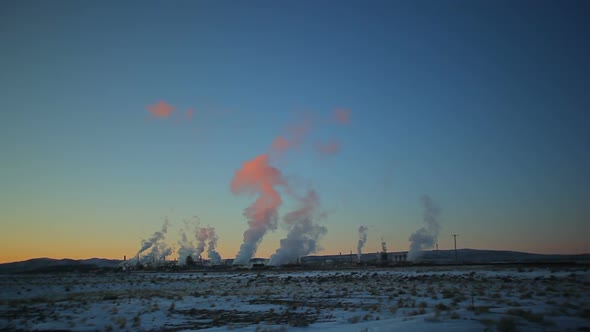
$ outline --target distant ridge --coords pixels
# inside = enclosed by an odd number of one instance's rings
[[[116,267],[120,264],[120,260],[96,258],[84,259],[81,260],[67,259],[36,258],[23,261],[0,264],[0,274],[36,272],[53,272],[64,271],[89,270],[103,268],[111,268]]]
[[[483,264],[496,263],[520,263],[543,262],[573,262],[590,264],[590,254],[539,254],[513,251],[495,250],[461,249],[457,249],[457,262],[462,263],[479,263]],[[80,260],[66,259],[36,258],[30,260],[0,264],[0,274],[75,271],[90,271],[103,268],[115,268],[119,266],[122,260],[95,258]],[[431,250],[422,252],[414,262],[419,263],[455,263],[455,250]],[[318,262],[324,262],[328,260],[339,261],[356,261],[357,255],[343,254],[345,255],[322,255],[301,257],[301,261],[305,263]],[[377,260],[378,253],[364,253],[361,259],[366,262]],[[408,253],[404,252],[389,252],[388,255]]]
[[[495,250],[459,249],[457,251],[457,259],[459,262],[482,263],[507,263],[530,262],[590,262],[590,254],[539,254],[513,251]],[[418,257],[417,261],[450,262],[455,260],[455,250],[433,250],[431,251],[425,251]]]

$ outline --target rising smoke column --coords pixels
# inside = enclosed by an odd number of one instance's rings
[[[207,246],[207,253],[212,265],[219,265],[221,262],[221,258],[219,254],[216,249],[218,238],[214,227],[206,226],[208,227],[199,227],[195,235],[197,239],[197,247],[195,251],[195,258],[199,258]]]
[[[269,165],[269,156],[266,154],[262,154],[249,161],[243,163],[242,168],[236,171],[231,183],[231,189],[234,194],[239,194],[246,193],[259,195],[255,202],[244,210],[244,216],[248,219],[249,228],[243,233],[243,243],[233,263],[235,265],[244,265],[249,263],[249,261],[254,255],[260,242],[267,231],[276,229],[277,225],[277,209],[280,205],[282,201],[280,195],[275,188],[275,186],[286,184],[279,170]]]
[[[204,251],[206,246],[206,243],[208,239],[208,228],[206,227],[199,227],[196,232],[195,236],[197,240],[197,245],[195,253],[195,259],[199,258]]]
[[[367,240],[367,233],[368,227],[366,226],[361,225],[358,230],[359,235],[359,239],[357,245],[357,252],[358,262],[361,262],[362,250],[362,249],[365,244]]]
[[[141,241],[141,247],[136,255],[139,259],[140,255],[149,249],[152,249],[145,256],[144,254],[143,260],[147,262],[156,264],[163,260],[172,253],[172,249],[164,242],[167,231],[170,223],[167,218],[163,225],[161,230],[154,233],[149,239]]]
[[[196,249],[192,241],[188,239],[188,238],[184,230],[180,230],[180,235],[181,239],[178,242],[179,247],[178,252],[178,261],[179,265],[185,265],[187,257],[189,256],[193,257],[195,253]]]
[[[208,253],[208,257],[211,263],[211,265],[217,265],[221,264],[221,258],[219,254],[216,250],[216,249],[218,238],[214,227],[208,227],[207,230],[208,240],[209,238],[207,251]]]
[[[411,235],[409,239],[410,243],[410,247],[408,255],[408,259],[411,260],[417,259],[423,250],[433,248],[436,243],[439,231],[439,224],[437,220],[441,209],[436,205],[428,195],[424,195],[421,199],[421,202],[424,208],[423,215],[424,226]]]
[[[319,238],[328,232],[325,227],[315,224],[313,218],[313,214],[317,209],[319,205],[319,200],[317,194],[312,190],[302,199],[300,208],[285,215],[283,219],[289,230],[287,237],[280,240],[280,248],[271,256],[269,265],[276,266],[291,263],[295,263],[299,258],[318,251],[317,243]]]
[[[145,251],[151,247],[155,244],[164,239],[168,229],[169,223],[168,219],[166,219],[163,225],[161,230],[154,233],[149,239],[141,241],[141,247],[136,256],[138,256]]]
[[[152,248],[150,252],[145,258],[146,262],[151,262],[157,265],[165,261],[167,257],[172,254],[173,250],[170,246],[163,241],[158,241]]]
[[[187,234],[188,233],[190,234],[195,232],[195,231],[198,226],[198,218],[196,215],[193,219],[192,223],[186,220],[184,222],[184,227],[180,229],[179,233],[180,235],[180,239],[178,242],[179,247],[178,252],[178,261],[179,265],[185,265],[188,256],[195,258],[196,248],[193,241]]]

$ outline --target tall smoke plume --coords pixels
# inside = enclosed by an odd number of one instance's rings
[[[367,233],[368,227],[363,225],[361,225],[358,229],[359,239],[357,245],[357,254],[358,262],[361,262],[362,253],[362,249],[364,246],[367,240]]]
[[[430,196],[425,195],[420,199],[424,209],[423,214],[424,225],[409,237],[410,247],[408,255],[408,260],[414,260],[418,258],[423,250],[430,249],[434,247],[436,243],[440,227],[437,219],[440,213],[440,209],[433,201]]]
[[[184,230],[180,230],[180,235],[181,239],[178,242],[179,247],[178,252],[178,261],[179,265],[185,265],[187,257],[189,256],[193,257],[195,253],[196,248],[194,246],[193,241],[188,238]]]
[[[206,244],[208,237],[208,229],[205,227],[199,227],[196,232],[195,236],[197,240],[197,245],[195,253],[195,259],[199,258],[205,250]]]
[[[140,260],[147,263],[158,264],[166,259],[165,258],[171,254],[173,250],[165,242],[165,238],[169,225],[168,219],[166,219],[163,225],[161,230],[154,233],[149,239],[141,241],[141,247],[136,256],[138,257],[142,256]],[[147,254],[143,253],[147,252]]]
[[[207,227],[208,241],[208,257],[212,265],[217,265],[221,264],[221,256],[216,250],[217,245],[218,237],[215,231],[215,228],[211,227]]]
[[[185,220],[184,223],[184,227],[179,230],[180,239],[178,242],[179,247],[178,252],[178,261],[179,265],[185,265],[187,257],[190,256],[195,259],[196,248],[193,239],[187,234],[193,234],[198,226],[198,217],[196,216],[189,221]]]
[[[318,196],[315,191],[311,190],[302,199],[300,208],[285,215],[283,219],[289,230],[287,237],[280,240],[280,248],[271,256],[269,265],[276,266],[291,263],[295,263],[299,258],[315,252],[319,249],[317,245],[319,238],[327,233],[327,228],[314,223],[313,215],[319,206],[319,201]]]
[[[255,254],[259,244],[267,231],[276,229],[277,225],[277,210],[282,201],[279,193],[274,187],[286,184],[279,170],[269,165],[269,156],[266,154],[262,154],[249,161],[243,163],[242,168],[236,171],[231,183],[231,189],[234,194],[240,194],[245,193],[254,194],[258,194],[256,201],[244,210],[244,216],[248,219],[249,228],[243,233],[243,243],[233,263],[235,265],[244,265],[249,263],[249,261]]]
[[[217,265],[221,264],[221,257],[216,250],[218,238],[214,227],[209,226],[205,227],[200,227],[198,223],[193,225],[193,233],[197,242],[196,247],[193,241],[188,239],[185,231],[181,229],[181,241],[179,241],[180,247],[178,251],[179,255],[179,264],[186,264],[186,258],[190,255],[195,260],[199,259],[205,250],[207,250],[207,254],[210,261],[211,265]],[[192,225],[188,225],[189,228]]]

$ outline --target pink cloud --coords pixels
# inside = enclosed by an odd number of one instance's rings
[[[189,108],[186,112],[186,118],[187,120],[191,120],[193,116],[194,110],[195,109]]]
[[[285,135],[279,136],[275,139],[271,145],[271,150],[275,153],[283,153],[291,149],[296,148],[301,145],[304,140],[308,134],[312,126],[311,118],[305,117],[300,122],[290,126],[289,127]]]
[[[322,155],[331,155],[335,154],[339,152],[341,148],[341,144],[337,141],[333,140],[326,143],[318,143],[316,147],[318,152]]]
[[[290,142],[286,140],[283,136],[278,136],[273,142],[271,146],[271,148],[275,151],[286,151],[291,146]]]
[[[147,106],[147,110],[152,114],[152,116],[159,118],[168,118],[174,110],[174,107],[166,103],[165,101],[161,100],[156,104]]]
[[[348,109],[335,109],[333,112],[333,121],[340,124],[349,124],[350,122],[350,115],[351,111]]]

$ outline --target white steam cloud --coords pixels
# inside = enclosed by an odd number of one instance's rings
[[[218,237],[213,227],[208,227],[207,232],[209,241],[208,242],[208,257],[210,261],[211,265],[217,265],[221,264],[221,256],[216,250],[217,245]]]
[[[440,227],[437,219],[440,213],[440,209],[427,194],[421,198],[421,202],[424,208],[423,217],[424,225],[409,237],[410,247],[408,255],[408,260],[414,260],[418,258],[423,250],[430,249],[435,246],[439,232]]]
[[[178,252],[178,261],[179,265],[185,265],[187,257],[190,256],[194,259],[195,258],[196,248],[193,239],[186,234],[194,234],[198,226],[199,220],[198,216],[194,216],[190,221],[184,220],[184,227],[179,230],[180,239],[178,242],[179,247]]]
[[[367,240],[367,233],[368,227],[366,226],[361,225],[358,230],[359,238],[357,245],[357,252],[358,262],[362,261],[361,260],[362,253],[362,249],[364,246]]]
[[[172,248],[168,246],[165,242],[165,237],[170,223],[167,218],[166,219],[160,231],[155,232],[149,239],[141,241],[141,247],[136,256],[140,261],[152,264],[157,265],[164,261],[172,252]]]
[[[221,258],[219,254],[216,249],[218,238],[214,227],[207,226],[207,227],[199,227],[196,233],[197,247],[195,253],[195,259],[201,256],[203,252],[207,249],[207,254],[210,261],[211,265],[217,265],[221,264]]]
[[[276,266],[297,262],[299,258],[315,252],[319,249],[317,244],[320,237],[327,233],[327,229],[323,226],[314,223],[313,215],[319,206],[319,200],[315,191],[311,190],[307,194],[301,201],[301,206],[300,208],[285,215],[283,219],[289,230],[287,237],[280,240],[280,248],[271,256],[269,265]]]

